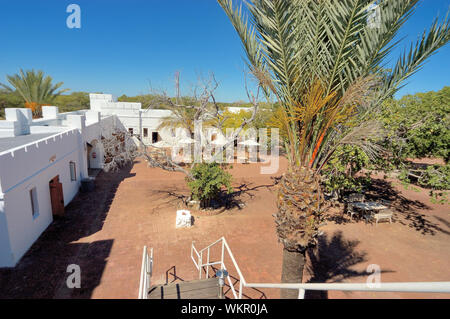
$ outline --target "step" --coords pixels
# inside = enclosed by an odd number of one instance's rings
[[[219,287],[218,278],[211,278],[202,280],[184,281],[178,282],[165,285],[160,285],[152,286],[149,290],[148,299],[219,299],[218,295]]]

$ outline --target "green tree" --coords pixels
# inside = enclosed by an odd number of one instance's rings
[[[232,176],[227,172],[217,163],[198,163],[192,168],[190,177],[186,177],[187,183],[191,191],[193,199],[200,201],[202,208],[209,207],[211,200],[218,198],[223,189],[228,193],[232,192],[231,182]]]
[[[278,210],[275,219],[278,237],[284,246],[283,255],[282,282],[301,282],[305,260],[306,250],[316,244],[320,226],[322,222],[323,198],[320,185],[321,171],[340,145],[357,145],[369,156],[373,157],[379,151],[372,140],[380,135],[380,126],[374,116],[383,100],[392,96],[409,76],[418,71],[427,58],[448,42],[450,35],[448,15],[443,23],[434,22],[429,30],[399,58],[392,71],[387,72],[381,68],[392,49],[399,46],[394,38],[400,28],[416,9],[417,0],[406,1],[402,0],[378,1],[378,13],[374,18],[371,6],[374,0],[291,0],[255,0],[246,4],[249,19],[242,9],[234,6],[232,0],[218,0],[240,37],[246,54],[248,67],[266,94],[273,94],[281,105],[278,120],[285,133],[285,147],[290,164],[288,170],[281,179],[277,202]],[[295,298],[298,293],[294,290],[282,289],[282,297]]]
[[[386,147],[397,157],[397,161],[403,160],[407,157],[419,158],[431,156],[436,157],[440,157],[448,162],[450,155],[450,87],[444,87],[441,91],[435,92],[418,93],[413,95],[407,95],[398,100],[391,99],[385,102],[383,108],[382,118],[385,128],[390,133],[386,141]]]
[[[63,82],[59,82],[55,84],[52,83],[52,78],[49,76],[45,76],[43,71],[28,70],[24,72],[21,68],[19,74],[11,75],[7,75],[7,80],[11,86],[1,83],[0,86],[11,92],[17,92],[22,97],[26,104],[26,106],[32,108],[33,113],[40,113],[40,106],[52,102],[54,98],[64,92],[68,91],[70,89],[63,89],[58,91],[63,84]]]

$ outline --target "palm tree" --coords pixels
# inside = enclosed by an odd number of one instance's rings
[[[395,93],[409,76],[418,71],[423,65],[426,59],[447,43],[450,37],[448,14],[440,25],[437,19],[428,30],[399,57],[393,69],[387,73],[384,67],[388,56],[400,43],[394,39],[400,28],[417,8],[418,0],[256,0],[246,3],[245,9],[235,6],[232,0],[218,0],[239,35],[247,58],[246,62],[250,70],[266,93],[275,95],[281,106],[277,121],[282,131],[290,166],[281,179],[277,201],[278,211],[275,216],[277,235],[284,246],[283,255],[282,282],[301,282],[307,249],[317,244],[324,203],[320,185],[322,168],[339,145],[348,144],[356,145],[373,158],[379,150],[372,139],[381,134],[376,118],[381,102]],[[282,298],[296,298],[296,290],[286,290],[282,291]]]
[[[21,69],[19,74],[12,75],[7,75],[7,79],[12,87],[0,83],[0,86],[11,92],[17,92],[25,101],[25,106],[31,108],[34,114],[36,115],[40,113],[40,107],[53,101],[55,97],[69,90],[70,89],[63,89],[57,92],[57,90],[63,85],[63,81],[52,85],[52,78],[49,76],[45,76],[43,71],[26,70],[25,72]]]

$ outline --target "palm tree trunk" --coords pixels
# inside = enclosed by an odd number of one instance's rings
[[[282,283],[302,283],[304,264],[305,266],[305,254],[301,252],[297,251],[288,251],[287,249],[283,249],[282,275],[281,278]],[[281,299],[298,299],[298,290],[294,289],[281,289]]]

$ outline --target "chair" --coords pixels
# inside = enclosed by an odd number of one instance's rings
[[[379,220],[385,219],[389,219],[389,222],[392,223],[392,219],[393,213],[390,209],[385,209],[381,211],[372,215],[376,220],[376,225],[377,225]]]
[[[360,193],[353,193],[349,195],[346,201],[347,203],[347,213],[349,213],[351,217],[351,219],[353,219],[353,215],[358,214],[359,214],[355,207],[352,203],[360,202],[364,202],[364,195]]]
[[[390,209],[392,201],[388,200],[380,200],[379,203],[383,205],[389,207],[387,208],[382,210],[377,213],[373,214],[372,216],[376,221],[376,225],[377,225],[379,220],[383,220],[383,219],[387,220],[388,219],[391,224],[392,222],[393,211]]]

